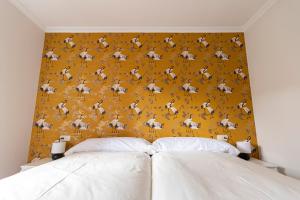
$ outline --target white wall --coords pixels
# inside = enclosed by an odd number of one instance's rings
[[[26,163],[28,152],[32,123],[35,100],[39,75],[40,63],[44,37],[43,31],[35,25],[6,0],[0,0],[0,89],[0,174],[0,178],[10,175],[18,171],[21,164]]]
[[[261,153],[262,159],[271,162],[276,163],[283,167],[288,175],[300,178],[300,81],[300,0],[279,0],[266,14],[247,30],[245,35],[246,37],[248,59],[254,108],[255,121],[257,130],[258,141],[261,148]]]

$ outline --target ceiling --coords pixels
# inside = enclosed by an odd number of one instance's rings
[[[236,31],[242,27],[270,4],[271,0],[9,0],[20,10],[47,31],[60,31],[74,29],[107,30],[130,29],[155,29],[155,26],[158,30],[169,29],[174,29],[183,30],[184,28],[189,29],[199,30],[204,28],[218,31]]]

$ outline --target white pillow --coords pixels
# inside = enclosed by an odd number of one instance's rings
[[[166,138],[161,138],[154,141],[152,145],[153,150],[157,152],[174,152],[178,151],[182,152],[193,151],[201,151],[220,152],[227,153],[236,156],[240,153],[239,150],[230,144],[226,142],[208,138],[192,137],[164,137]]]
[[[142,152],[151,153],[151,143],[146,140],[142,138],[126,137],[112,137],[108,138],[91,138],[84,141],[74,146],[68,150],[64,155],[68,155],[80,152]]]

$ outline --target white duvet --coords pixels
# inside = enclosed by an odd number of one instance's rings
[[[141,153],[120,153],[94,152],[92,153],[77,153],[58,160],[26,171],[12,176],[5,179],[0,180],[0,200],[95,200],[150,200],[151,196],[151,160],[148,155]]]
[[[172,153],[162,152],[152,156],[152,200],[300,200],[300,181],[287,177],[276,172],[258,165],[223,153],[202,152],[182,153],[176,152]]]

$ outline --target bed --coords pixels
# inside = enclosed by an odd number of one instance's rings
[[[296,200],[300,200],[300,183],[299,181],[280,174],[272,170],[260,166],[254,163],[249,162],[225,153],[209,152],[160,152],[152,156],[152,200],[206,200]]]
[[[288,177],[237,157],[240,152],[233,146],[228,143],[206,138],[161,138],[152,143],[140,138],[119,138],[105,138],[89,139],[73,147],[66,152],[66,157],[17,174],[0,181],[0,200],[60,200],[64,199],[81,200],[171,200],[273,200],[300,200],[300,181]]]
[[[69,155],[63,158],[17,174],[7,178],[0,180],[0,200],[61,200],[65,199],[80,200],[90,200],[94,199],[113,200],[150,200],[151,194],[151,161],[149,155],[141,152],[82,152]]]

